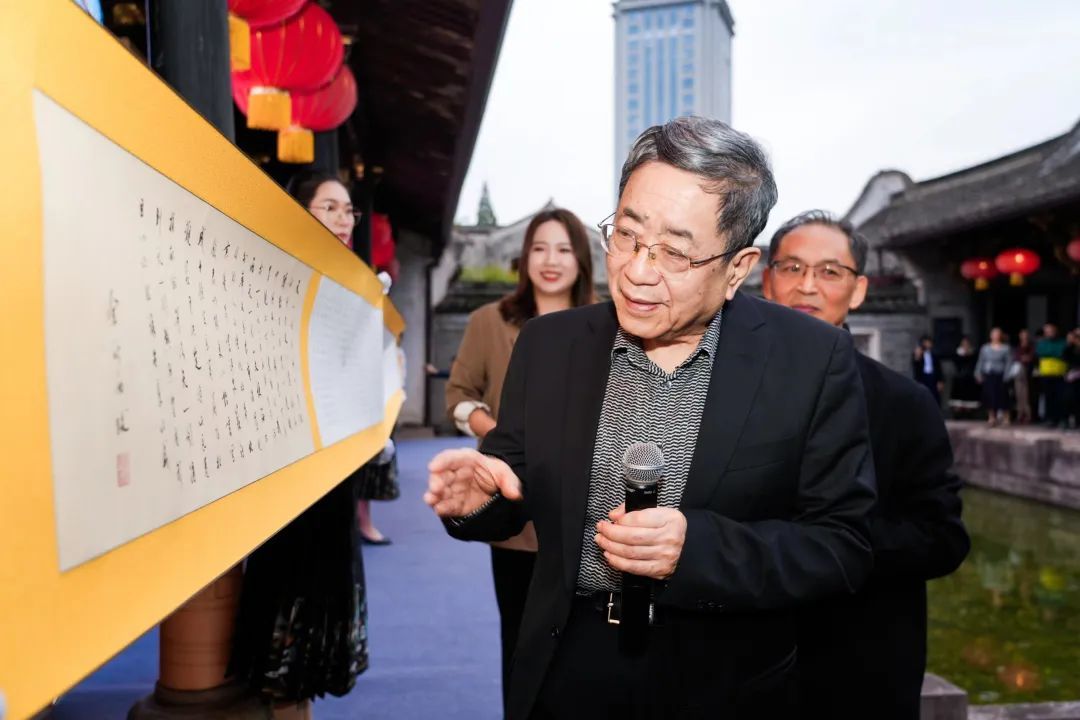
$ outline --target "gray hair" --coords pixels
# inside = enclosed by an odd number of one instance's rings
[[[619,189],[621,196],[632,173],[646,162],[657,161],[701,176],[705,181],[703,191],[721,196],[717,217],[717,231],[726,241],[726,250],[733,252],[749,247],[764,228],[778,195],[766,153],[751,137],[733,129],[721,121],[695,116],[684,116],[647,129],[635,141],[622,168]]]
[[[812,209],[799,214],[786,222],[775,231],[770,242],[769,251],[769,261],[774,260],[780,249],[781,242],[785,236],[802,226],[813,224],[820,225],[832,228],[842,233],[847,237],[851,254],[858,274],[864,274],[868,252],[868,243],[864,236],[857,232],[851,223],[837,217],[828,211],[817,209]]]

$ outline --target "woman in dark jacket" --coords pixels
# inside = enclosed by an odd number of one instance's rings
[[[969,337],[964,336],[961,340],[953,359],[955,369],[949,406],[958,414],[976,411],[980,406],[980,389],[975,377],[975,368],[977,360],[977,355]]]

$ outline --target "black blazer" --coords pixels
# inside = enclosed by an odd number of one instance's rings
[[[913,353],[911,363],[913,378],[928,387],[933,386],[936,388],[936,383],[944,381],[944,375],[940,363],[940,356],[931,350],[929,353],[932,360],[932,372],[928,374],[924,372],[924,359],[915,359]]]
[[[937,404],[923,386],[860,354],[857,361],[866,396],[879,498],[870,526],[876,566],[864,586],[854,597],[838,597],[804,612],[800,625],[799,660],[805,717],[848,719],[917,720],[922,681],[925,668],[927,626],[926,581],[953,572],[967,555],[971,543],[961,520],[960,479],[950,471],[953,460],[949,438]]]
[[[685,636],[696,639],[679,653],[705,668],[728,668],[711,678],[720,708],[775,667],[789,682],[796,639],[794,608],[818,597],[854,592],[871,568],[867,518],[875,496],[863,396],[849,334],[796,312],[740,293],[726,305],[709,389],[681,508],[689,525],[679,566],[656,598],[667,610],[667,622],[691,623]],[[525,503],[500,500],[462,525],[447,523],[449,533],[461,539],[493,541],[517,534],[528,515],[535,522],[540,548],[521,627],[508,698],[508,717],[527,719],[570,613],[579,565],[592,457],[617,323],[613,304],[605,303],[539,317],[525,325],[514,349],[504,388],[498,425],[484,440],[481,451],[504,459],[524,482]]]

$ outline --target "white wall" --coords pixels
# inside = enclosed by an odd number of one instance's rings
[[[424,405],[426,346],[426,316],[429,311],[426,275],[430,254],[430,242],[421,235],[403,230],[397,236],[397,256],[401,266],[398,281],[391,287],[390,298],[405,320],[406,327],[402,340],[402,345],[406,359],[405,393],[406,399],[399,418],[400,424],[419,425],[424,423]]]

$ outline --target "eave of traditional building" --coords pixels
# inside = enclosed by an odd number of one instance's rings
[[[513,0],[415,0],[404,4],[398,0],[334,0],[329,9],[351,41],[348,59],[360,87],[360,103],[346,130],[370,173],[376,166],[382,169],[379,192],[382,211],[391,213],[397,227],[421,233],[432,241],[432,255],[437,257],[450,234],[463,182],[472,155]]]
[[[1080,201],[1080,122],[1071,131],[1055,138],[986,162],[939,177],[907,185],[892,195],[884,206],[858,226],[874,246],[898,247],[1040,212]],[[852,211],[857,209],[873,185],[884,174],[879,174],[867,185]]]

